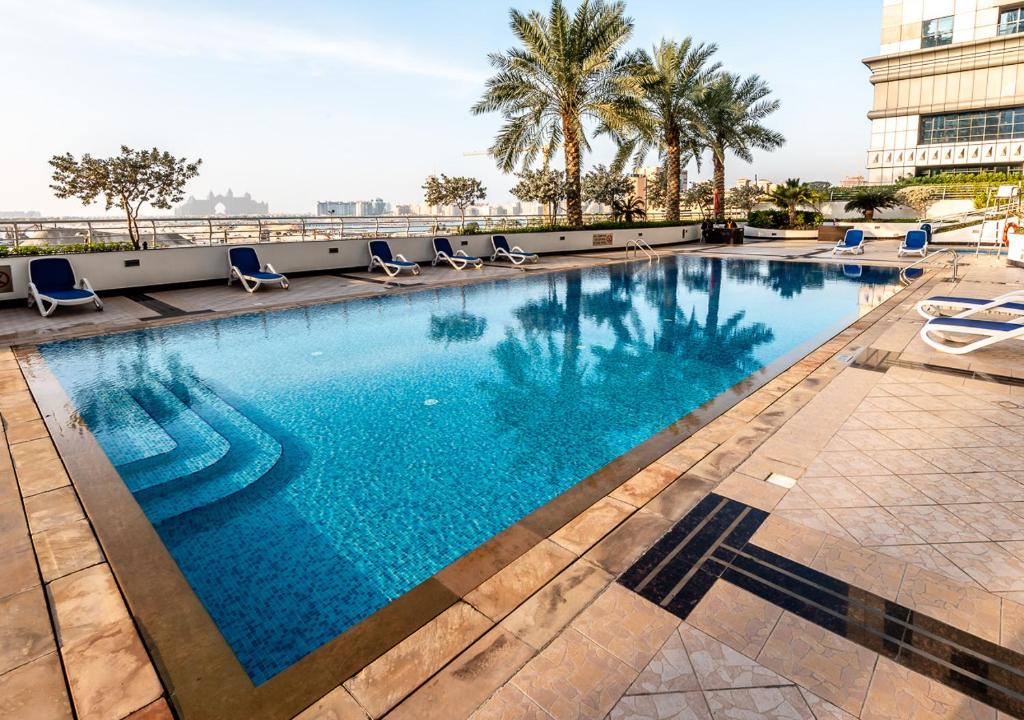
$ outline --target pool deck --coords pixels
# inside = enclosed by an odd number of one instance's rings
[[[928,275],[762,385],[737,394],[738,402],[702,425],[563,522],[525,524],[521,544],[507,544],[496,572],[462,573],[474,582],[448,582],[454,600],[429,621],[352,672],[340,672],[337,687],[296,716],[304,720],[582,718],[998,718],[1024,716],[1024,341],[956,357],[937,353],[920,342],[916,300],[936,293],[990,297],[1024,285],[1024,273],[990,257],[967,257],[956,285],[941,271]],[[237,288],[206,287],[108,299],[106,313],[71,308],[45,320],[29,310],[0,310],[0,414],[3,418],[0,460],[0,719],[103,718],[170,719],[169,699],[186,720],[195,706],[180,703],[128,604],[72,482],[39,409],[48,401],[30,393],[22,366],[8,346],[183,321],[467,282],[467,274],[430,268],[393,288],[364,273],[297,278],[291,291],[245,294]],[[679,246],[674,251],[711,256],[817,261],[828,255],[828,247],[804,242],[769,242],[743,246]],[[546,257],[528,273],[622,261],[622,253]],[[895,243],[878,242],[849,262],[894,263]],[[498,278],[524,271],[489,266],[470,278]],[[796,481],[790,489],[765,481],[773,473]],[[285,717],[278,710],[236,717]]]

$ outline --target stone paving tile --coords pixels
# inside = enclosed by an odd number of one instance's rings
[[[948,504],[959,503],[986,502],[988,498],[981,492],[958,480],[953,475],[945,474],[923,474],[921,475],[907,475],[903,477],[906,482],[936,503]]]
[[[903,506],[888,508],[889,512],[925,541],[931,544],[984,541],[988,538],[980,531],[959,518],[940,504],[928,506]],[[878,544],[905,544],[904,542],[896,541]]]
[[[871,457],[889,471],[895,474],[903,475],[910,474],[925,474],[941,472],[939,468],[927,461],[914,451],[905,449],[898,450],[882,450],[872,451]],[[940,452],[935,449],[928,452]]]
[[[672,693],[656,695],[623,697],[608,716],[608,720],[712,720],[704,695],[699,692],[689,692],[687,693]]]
[[[852,452],[822,453],[822,459],[835,470],[837,475],[845,477],[884,475],[890,473],[887,469],[873,459],[875,452],[870,455],[859,451]]]
[[[1024,652],[1024,604],[1004,598],[1002,602],[999,645],[1019,653]]]
[[[798,487],[805,493],[819,506],[823,508],[863,507],[878,505],[873,499],[859,489],[853,481],[840,477],[810,477],[799,480]]]
[[[644,469],[624,483],[611,493],[611,497],[635,507],[643,506],[679,477],[680,472],[671,467],[656,462]]]
[[[679,626],[679,632],[696,675],[703,690],[708,690],[776,686],[789,683],[773,671],[684,622]]]
[[[69,485],[70,481],[52,443],[48,437],[12,446],[10,449],[22,494],[26,497]]]
[[[163,688],[130,619],[108,625],[100,632],[62,647],[61,651],[75,709],[79,718],[121,718],[152,703],[162,696]]]
[[[960,448],[979,447],[993,444],[985,439],[984,434],[993,429],[988,427],[970,428],[929,428],[921,431],[913,437],[907,438],[908,442],[914,443],[914,448]],[[937,444],[929,443],[926,438],[932,438]]]
[[[511,684],[506,684],[471,716],[469,720],[552,720],[552,716],[548,714],[516,687]]]
[[[43,438],[49,438],[49,434],[44,421],[41,418],[27,422],[13,423],[8,426],[6,432],[8,443],[12,446],[22,443]]]
[[[642,670],[677,627],[679,619],[637,594],[618,584],[614,583],[575,619],[571,627],[637,671]]]
[[[984,588],[992,592],[1024,591],[1024,560],[995,543],[954,543],[933,545]]]
[[[785,611],[757,659],[759,663],[786,677],[851,714],[859,714],[866,694],[877,657],[875,653]]]
[[[957,473],[983,471],[993,469],[967,453],[970,448],[935,448],[933,449],[919,449],[915,452],[928,462],[923,464],[924,468],[915,474],[925,474],[937,472]]]
[[[917,544],[915,545],[901,545],[879,546],[873,548],[874,551],[893,557],[945,576],[953,580],[970,585],[976,585],[974,580],[934,547],[926,544]]]
[[[800,692],[816,720],[855,720],[855,717],[831,703],[803,688],[798,688]]]
[[[104,556],[96,540],[88,520],[83,519],[33,535],[32,540],[44,581],[48,582],[68,574],[103,561]]]
[[[939,409],[943,409],[948,406],[937,408],[922,407],[918,404],[904,399],[895,397],[891,395],[879,396],[866,399],[857,409],[862,410],[881,411],[896,412],[907,411],[914,412],[920,410]]]
[[[1024,517],[1019,515],[997,503],[978,503],[976,504],[955,504],[947,506],[948,510],[986,536],[993,541],[1005,541],[1024,540]]]
[[[850,482],[877,504],[885,506],[900,505],[919,505],[935,503],[931,499],[900,478],[894,475],[886,475],[882,476],[863,476],[851,478]]]
[[[852,535],[826,511],[821,509],[795,509],[791,510],[777,510],[773,515],[792,522],[829,534],[848,539],[853,539]]]
[[[836,439],[843,439],[846,444],[850,446],[849,450],[869,451],[886,450],[898,450],[904,448],[899,443],[874,429],[852,430],[836,436]],[[830,450],[826,446],[826,451]]]
[[[771,511],[786,494],[786,489],[763,480],[756,480],[748,476],[737,473],[733,473],[715,488],[715,493],[766,511]]]
[[[501,619],[571,563],[576,556],[564,548],[548,540],[543,540],[465,596],[464,600],[495,622]]]
[[[5,547],[0,547],[0,599],[27,590],[40,584],[40,580],[35,557],[31,544],[23,540],[18,543]]]
[[[674,469],[680,473],[685,472],[717,448],[718,443],[697,439],[691,437],[657,460],[660,464]]]
[[[870,546],[911,544],[925,542],[912,528],[902,522],[887,509],[880,508],[850,508],[829,510],[828,513],[861,545]]]
[[[746,720],[750,718],[762,718],[766,720],[816,720],[814,716],[797,687],[791,685],[787,687],[767,688],[754,688],[712,691],[705,694],[706,699],[714,720]]]
[[[827,536],[810,566],[826,574],[891,600],[895,600],[905,568],[905,563],[888,556],[864,549],[854,544],[841,539]]]
[[[605,497],[572,520],[551,536],[550,540],[580,556],[623,521],[634,511],[635,507],[610,497]]]
[[[804,564],[810,564],[825,538],[827,533],[787,519],[776,512],[769,516],[750,539],[754,545]]]
[[[662,536],[666,533],[673,523],[663,516],[641,508],[593,548],[585,554],[584,558],[614,575],[619,575],[627,569]]]
[[[688,475],[684,475],[666,488],[660,494],[644,507],[645,511],[655,513],[673,522],[677,522],[688,513],[690,509],[694,506],[714,488],[714,483],[696,478]]]
[[[776,506],[776,511],[786,509],[819,509],[820,507],[813,499],[813,498],[797,485],[792,488],[790,488],[786,495]],[[813,476],[802,480],[815,480]]]
[[[637,671],[571,628],[557,638],[513,677],[511,683],[556,720],[600,720],[611,710],[636,677]]]
[[[862,720],[904,720],[908,718],[962,720],[995,720],[997,711],[940,683],[880,657],[861,715]]]
[[[0,676],[0,718],[7,720],[72,720],[72,713],[66,690],[63,672],[56,652],[51,652]]]
[[[953,474],[957,480],[996,502],[1017,502],[1024,501],[1024,485],[1005,473],[997,472],[981,472],[977,473],[971,473]]]
[[[24,507],[32,533],[38,533],[82,519],[84,514],[72,487],[66,487],[25,498]]]
[[[852,415],[852,419],[857,420],[859,425],[859,429],[871,428],[880,430],[889,429],[913,429],[915,426],[906,419],[887,411],[857,411]]]
[[[897,598],[898,603],[993,642],[998,642],[1000,618],[1000,598],[986,591],[953,581],[945,576],[908,564]]]
[[[974,459],[981,469],[988,468],[998,471],[1012,471],[1019,470],[1024,462],[1024,458],[1012,451],[999,447],[978,447],[976,448],[965,448],[961,451]]]
[[[0,599],[0,675],[52,652],[56,649],[53,638],[49,615],[42,589],[37,587]]]
[[[503,629],[495,628],[470,647],[386,716],[391,720],[448,720],[467,717],[534,655],[534,650]]]
[[[485,632],[491,623],[485,616],[466,603],[458,602],[383,655],[343,684],[372,718],[379,718]]]
[[[367,716],[352,697],[341,687],[337,687],[314,704],[295,717],[294,720],[366,720]]]
[[[16,500],[0,503],[0,547],[7,548],[22,547],[29,538],[28,529],[22,501]]]
[[[128,619],[128,612],[108,565],[99,564],[56,580],[47,586],[47,592],[59,644],[63,647],[102,632],[106,627]]]
[[[749,657],[756,657],[766,641],[782,613],[781,608],[727,582],[721,580],[716,582],[687,618],[687,622],[691,625]]]
[[[632,684],[627,691],[627,695],[642,695],[658,693],[681,692],[699,690],[700,686],[680,635],[678,629],[673,632]]]
[[[131,714],[126,720],[175,720],[173,715],[165,699],[161,698],[155,702]]]

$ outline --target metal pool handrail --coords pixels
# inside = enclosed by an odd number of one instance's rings
[[[629,258],[631,248],[634,252],[634,254],[638,256],[640,252],[643,252],[649,260],[660,260],[660,255],[645,241],[641,238],[632,238],[626,241],[626,257]]]
[[[959,255],[955,250],[948,248],[943,248],[933,252],[906,266],[901,269],[899,277],[901,282],[905,285],[909,285],[912,281],[908,276],[908,271],[916,267],[923,267],[931,260],[935,259],[941,255],[950,255],[949,262],[952,268],[952,280],[957,282],[958,278]]]

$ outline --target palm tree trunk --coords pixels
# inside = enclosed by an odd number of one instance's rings
[[[567,179],[566,194],[566,202],[567,224],[573,227],[581,227],[583,223],[581,193],[581,149],[575,126],[567,118],[563,118],[563,127],[565,166]]]
[[[667,186],[666,195],[666,219],[670,221],[678,221],[680,216],[680,173],[681,175],[679,136],[678,130],[673,130],[667,133],[666,142],[667,153],[666,168],[666,182]]]
[[[797,207],[795,205],[791,205],[788,209],[788,223],[790,228],[794,227],[796,224]]]
[[[716,218],[724,216],[725,178],[724,151],[720,154],[717,150],[713,152],[713,174],[715,198],[714,207],[714,214]]]
[[[864,210],[863,214],[866,222],[872,222],[874,218],[874,214],[875,210],[872,208]]]

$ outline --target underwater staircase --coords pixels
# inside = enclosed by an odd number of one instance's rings
[[[132,388],[130,395],[139,408],[156,421],[173,442],[171,449],[116,465],[124,481],[154,525],[224,499],[250,486],[274,467],[282,453],[282,445],[204,383],[195,378],[169,380],[151,379]]]

